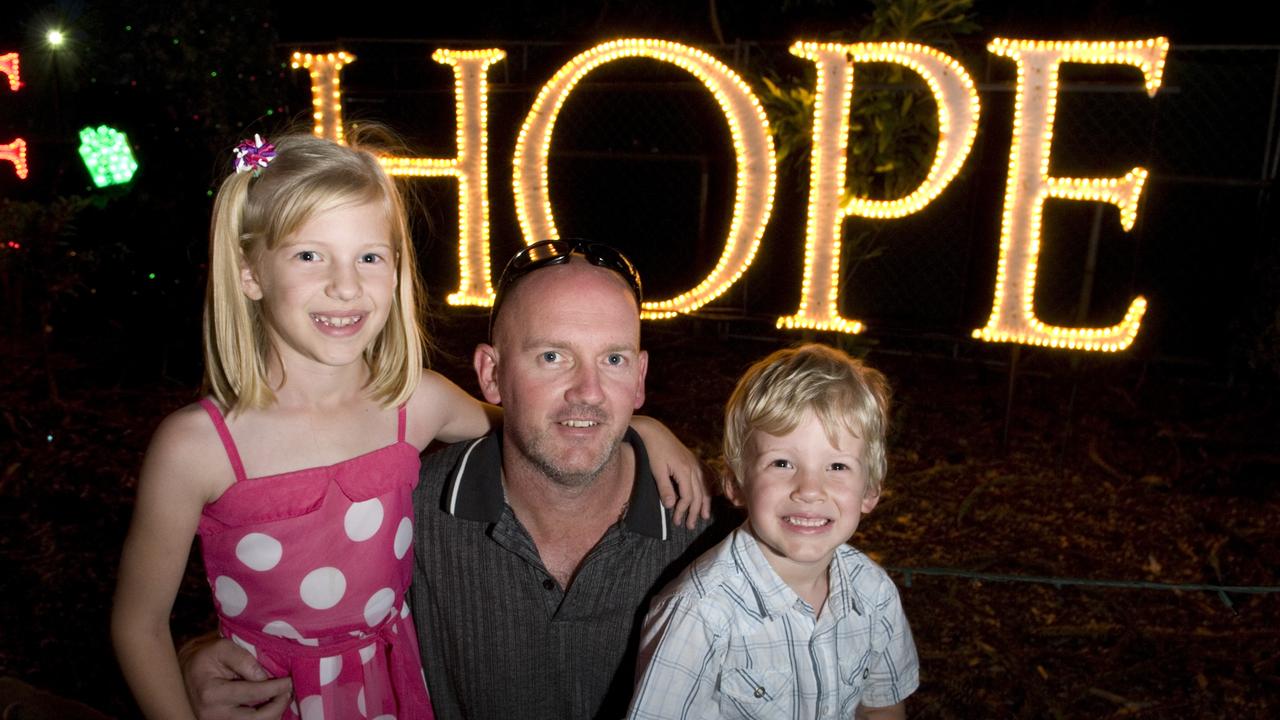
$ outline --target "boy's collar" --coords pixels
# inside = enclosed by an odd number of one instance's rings
[[[778,574],[768,561],[751,531],[748,522],[744,522],[731,536],[733,557],[745,574],[754,592],[760,615],[766,617],[780,616],[793,608],[800,597]],[[838,546],[828,567],[828,595],[826,606],[840,619],[850,612],[863,614],[849,580],[850,569]]]

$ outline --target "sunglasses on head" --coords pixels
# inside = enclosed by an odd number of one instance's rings
[[[638,306],[642,300],[642,289],[640,277],[635,267],[625,255],[608,245],[583,239],[552,239],[539,241],[529,245],[514,255],[506,265],[498,281],[494,301],[491,307],[489,333],[492,340],[494,323],[506,295],[519,279],[541,268],[568,263],[573,256],[579,256],[596,266],[611,270],[619,274],[627,283],[634,295]]]

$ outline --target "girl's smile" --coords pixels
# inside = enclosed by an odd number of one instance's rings
[[[260,301],[274,353],[288,370],[305,365],[348,366],[361,360],[363,352],[380,334],[392,309],[396,283],[396,269],[387,210],[381,202],[339,205],[317,213],[276,247],[262,251],[242,273],[242,288],[249,298]]]
[[[312,313],[311,318],[323,333],[333,336],[345,336],[358,332],[365,317],[363,313]]]

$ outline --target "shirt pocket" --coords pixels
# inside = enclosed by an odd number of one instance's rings
[[[872,655],[869,651],[855,657],[841,658],[839,664],[839,675],[844,686],[841,695],[841,716],[850,717],[861,701],[864,687],[870,674],[870,663]]]
[[[792,694],[792,678],[790,674],[782,671],[757,668],[725,668],[720,675],[720,711],[722,717],[762,718],[791,718]]]

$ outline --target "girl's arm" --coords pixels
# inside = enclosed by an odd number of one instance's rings
[[[181,677],[170,630],[170,614],[185,568],[203,506],[231,471],[211,426],[202,408],[192,404],[165,419],[155,433],[143,463],[132,521],[124,544],[111,621],[112,638],[123,673],[143,713],[148,718],[194,718]]]
[[[424,370],[418,387],[408,404],[408,440],[421,450],[434,441],[450,443],[482,436],[501,424],[502,412],[501,408],[483,402],[470,395],[444,376],[432,370]]]
[[[438,373],[424,369],[417,391],[408,403],[409,427],[409,441],[421,450],[433,441],[454,442],[484,435],[501,423],[502,411],[499,407],[481,402]],[[683,521],[691,528],[695,527],[698,517],[709,518],[710,497],[703,479],[702,467],[697,457],[666,427],[650,417],[634,416],[631,422],[645,444],[663,505],[673,509],[673,521],[678,524]]]
[[[650,417],[637,415],[632,417],[631,425],[641,437],[648,452],[650,466],[656,480],[662,503],[666,508],[673,508],[673,522],[677,524],[684,522],[688,528],[693,529],[696,525],[699,517],[706,519],[710,517],[710,505],[711,495],[707,490],[700,459],[688,448],[662,423]]]

